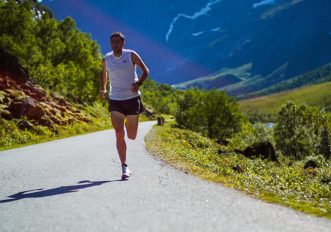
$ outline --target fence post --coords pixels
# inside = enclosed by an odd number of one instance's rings
[[[158,125],[163,126],[165,121],[164,117],[157,117],[157,123]]]

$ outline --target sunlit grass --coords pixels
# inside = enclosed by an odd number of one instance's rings
[[[239,101],[240,108],[245,112],[257,112],[269,114],[276,114],[277,112],[284,103],[291,100],[297,104],[301,104],[305,103],[310,105],[323,107],[331,109],[331,94],[330,96],[331,88],[331,82],[325,82],[327,83],[318,84],[297,89],[269,95],[246,100]]]

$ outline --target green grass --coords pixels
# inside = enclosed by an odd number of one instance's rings
[[[264,96],[246,100],[239,101],[240,108],[245,112],[254,112],[268,114],[276,114],[283,104],[290,100],[294,101],[297,104],[304,104],[304,103],[315,106],[323,107],[327,110],[331,110],[331,82],[325,82],[327,83],[318,84],[280,93]]]
[[[153,154],[163,159],[177,168],[181,170],[198,176],[209,181],[220,183],[226,186],[240,190],[266,201],[280,204],[286,206],[311,214],[331,219],[331,164],[325,161],[321,161],[321,168],[303,170],[304,161],[298,162],[289,165],[290,161],[284,158],[280,158],[280,163],[276,163],[259,159],[252,160],[240,155],[234,153],[228,148],[217,144],[213,141],[190,131],[174,127],[174,123],[168,123],[164,126],[155,126],[152,130],[146,137],[146,148]],[[235,171],[233,167],[237,165],[242,169],[242,172]],[[221,154],[217,154],[219,150],[223,150]]]

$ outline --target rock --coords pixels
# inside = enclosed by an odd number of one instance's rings
[[[331,184],[331,177],[328,177],[324,176],[323,178],[322,176],[321,183],[326,184]]]
[[[6,104],[2,104],[0,101],[0,119],[1,117],[7,120],[11,120],[12,118],[11,113],[7,110],[7,106]]]
[[[247,157],[252,159],[255,158],[269,159],[273,161],[277,161],[277,159],[274,147],[273,146],[270,142],[259,142],[251,145],[242,151],[237,149],[235,149],[235,152],[242,154]]]
[[[15,100],[10,104],[8,108],[14,118],[22,118],[20,117],[25,116],[29,119],[39,121],[45,114],[43,110],[40,106],[38,106],[36,101],[33,98],[29,97],[24,98],[26,99],[20,100]]]
[[[51,119],[49,117],[45,116],[43,116],[38,122],[40,125],[45,126],[51,128],[53,128]]]
[[[165,121],[164,117],[157,117],[157,123],[158,125],[163,126]]]
[[[32,103],[28,101],[24,104],[22,101],[14,99],[9,106],[8,109],[11,113],[11,115],[15,118],[19,118],[24,115],[25,115],[28,110],[28,109],[31,105],[32,108]]]
[[[34,88],[31,84],[27,84],[22,86],[23,88],[24,93],[29,96],[33,98],[39,102],[47,100],[46,99],[46,94],[42,89]]]
[[[25,117],[35,125],[40,125],[45,126],[52,130],[54,124],[61,125],[67,125],[72,123],[81,122],[91,123],[87,116],[82,113],[78,108],[73,106],[61,96],[52,95],[52,97],[47,96],[47,93],[39,86],[33,84],[27,80],[27,74],[21,73],[15,73],[15,68],[24,72],[23,68],[20,66],[16,57],[11,55],[0,48],[0,117],[10,121],[14,118],[18,118]],[[27,123],[23,122],[18,125],[22,128],[29,127]]]
[[[217,139],[217,141],[216,142],[221,145],[226,146],[229,144],[229,141],[228,141],[224,139]]]
[[[54,123],[62,126],[66,124],[65,121],[62,120],[58,117],[54,115],[50,115],[49,117],[52,122]]]
[[[26,129],[31,130],[34,128],[34,125],[31,123],[25,120],[22,120],[18,122],[17,125],[19,129],[24,130]]]
[[[45,115],[45,113],[41,107],[39,106],[35,106],[37,107],[32,108],[27,112],[26,116],[30,119],[37,120],[35,121],[41,120],[39,119]]]
[[[243,173],[243,169],[242,168],[239,164],[235,164],[232,169],[237,172],[242,173]]]
[[[317,168],[318,166],[316,162],[312,160],[310,160],[306,162],[304,166],[304,169],[311,168]]]
[[[57,96],[53,95],[53,99],[58,105],[63,106],[68,106],[69,105],[65,100],[63,97],[59,96]]]

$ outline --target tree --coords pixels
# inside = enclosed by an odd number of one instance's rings
[[[283,105],[277,116],[276,124],[274,133],[275,135],[276,146],[284,155],[292,157],[296,159],[302,159],[307,156],[313,155],[317,155],[323,152],[326,157],[329,156],[330,150],[329,144],[330,138],[329,139],[331,129],[330,124],[331,115],[316,107],[306,105],[296,106],[292,100]]]
[[[237,105],[237,103],[223,92],[212,90],[205,92],[195,89],[190,89],[183,94],[178,100],[178,110],[176,114],[176,122],[180,125],[203,134],[211,138],[226,139],[235,133],[240,131],[242,123],[244,118]]]
[[[207,118],[207,124],[208,136],[211,138],[225,138],[229,137],[233,134],[240,131],[243,118],[243,116],[240,112],[237,105],[233,99],[226,95],[227,94],[223,91],[209,90],[211,91],[206,92],[205,99],[205,111]]]
[[[5,2],[1,1],[0,10],[0,46],[18,57],[21,63],[28,71],[32,81],[51,91],[55,91],[76,101],[81,102],[91,102],[97,99],[100,87],[100,78],[102,59],[100,49],[97,43],[91,39],[89,35],[78,30],[73,19],[67,18],[60,22],[53,18],[51,12],[43,7],[38,2],[25,0],[22,4],[12,0]]]

